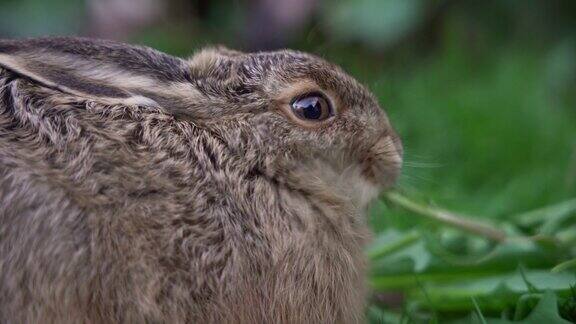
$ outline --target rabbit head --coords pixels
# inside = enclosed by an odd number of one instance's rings
[[[251,175],[260,174],[312,190],[317,187],[326,188],[362,207],[383,188],[390,186],[398,175],[402,159],[402,146],[386,115],[370,92],[338,67],[314,55],[289,50],[258,53],[244,53],[223,48],[210,48],[201,51],[187,60],[172,57],[147,48],[125,45],[112,42],[64,38],[60,39],[40,39],[23,42],[5,41],[0,44],[0,64],[47,86],[73,95],[91,98],[99,102],[132,106],[156,106],[170,114],[209,131],[229,148],[230,154],[243,157],[235,160]]]
[[[201,51],[189,61],[191,72],[197,74],[197,80],[207,80],[195,87],[207,97],[212,96],[225,102],[204,102],[195,110],[210,119],[209,123],[235,148],[246,148],[242,155],[254,158],[253,164],[260,166],[260,171],[272,176],[312,190],[326,188],[350,199],[358,206],[364,206],[382,189],[392,185],[398,175],[402,159],[402,146],[385,113],[380,107],[375,97],[364,87],[336,66],[314,55],[293,51],[244,54],[223,49],[214,49]]]

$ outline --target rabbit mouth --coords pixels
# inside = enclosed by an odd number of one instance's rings
[[[385,189],[393,185],[396,181],[400,173],[402,164],[402,156],[403,152],[401,144],[397,136],[393,135],[384,135],[377,140],[367,151],[362,161],[362,174],[368,181]]]

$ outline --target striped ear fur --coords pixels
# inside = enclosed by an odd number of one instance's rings
[[[127,45],[111,41],[76,38],[43,38],[27,40],[0,40],[0,66],[43,85],[73,95],[97,99],[104,102],[134,105],[156,105],[153,94],[169,93],[172,88],[182,88],[182,85],[189,85],[189,73],[186,61],[162,53],[149,48]]]

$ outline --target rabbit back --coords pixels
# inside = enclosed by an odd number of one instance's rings
[[[210,158],[202,153],[210,144],[186,124],[179,124],[169,117],[155,110],[140,112],[119,106],[106,106],[70,98],[36,86],[5,71],[1,71],[0,156],[0,312],[1,322],[89,322],[143,322],[156,319],[166,321],[166,314],[173,314],[177,318],[185,318],[201,305],[189,301],[206,299],[215,291],[222,268],[218,263],[229,254],[216,218],[206,213],[189,213],[213,198],[205,192],[197,197],[197,184],[202,183],[206,189],[212,185],[209,178],[201,177],[201,169],[209,168]],[[190,263],[201,254],[210,254],[210,261]],[[183,144],[184,137],[193,140],[197,145]],[[188,310],[169,309],[177,305]],[[196,146],[203,148],[195,153]]]

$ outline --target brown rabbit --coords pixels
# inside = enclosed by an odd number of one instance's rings
[[[0,42],[0,323],[361,323],[366,299],[364,247],[370,234],[363,218],[368,203],[397,178],[402,158],[401,144],[372,94],[334,65],[312,55],[293,51],[283,51],[247,54],[220,48],[203,50],[187,61],[151,49],[100,40],[71,38],[51,38]]]

